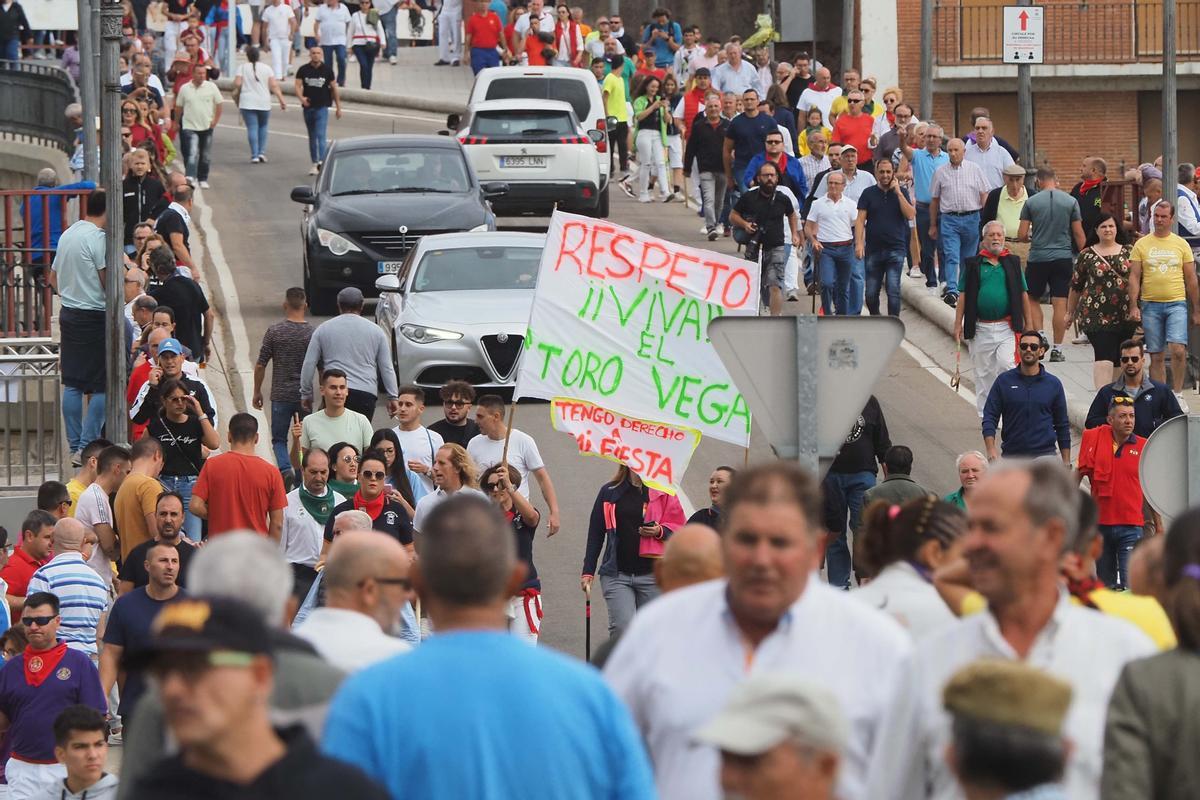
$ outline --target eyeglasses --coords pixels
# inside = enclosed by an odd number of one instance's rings
[[[353,463],[358,463],[360,459],[355,455],[348,455],[350,454],[340,457],[341,461],[348,464]]]
[[[360,473],[362,477],[368,480],[383,480],[386,476],[386,472],[382,471],[361,470]]]
[[[1140,361],[1143,356],[1139,355],[1137,356],[1120,356],[1120,362],[1124,364],[1125,363],[1136,363]]]
[[[471,405],[470,401],[464,400],[444,400],[442,405],[446,406],[458,408],[459,407],[465,407]]]
[[[56,619],[57,619],[57,615],[51,615],[49,616],[39,616],[35,617],[31,616],[21,618],[21,623],[27,627],[27,628],[35,624],[39,627],[44,627],[48,625]]]
[[[1020,343],[1018,346],[1021,351],[1035,351],[1040,349],[1041,347],[1040,343]]]

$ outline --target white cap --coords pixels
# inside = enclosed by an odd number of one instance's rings
[[[847,739],[848,727],[837,699],[826,689],[794,676],[783,674],[771,674],[751,678],[734,688],[724,709],[695,734],[696,740],[735,754],[748,756],[759,755],[789,739],[826,751],[841,753]]]

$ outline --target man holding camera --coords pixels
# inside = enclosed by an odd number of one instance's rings
[[[774,163],[766,160],[758,169],[757,184],[738,199],[731,213],[731,221],[742,233],[737,237],[746,245],[745,256],[748,260],[757,261],[761,249],[761,281],[769,290],[769,307],[771,316],[779,316],[782,311],[784,276],[787,252],[785,245],[784,219],[789,226],[792,246],[798,248],[803,241],[798,226],[797,204],[777,189],[780,177],[779,167]]]

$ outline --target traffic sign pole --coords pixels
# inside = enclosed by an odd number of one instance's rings
[[[1028,191],[1033,191],[1034,176],[1036,172],[1036,154],[1034,140],[1033,107],[1030,63],[1018,63],[1017,69],[1018,109],[1019,132],[1018,143],[1022,164],[1026,172],[1025,183]],[[1021,31],[1027,31],[1028,21],[1028,12],[1023,11],[1019,16]],[[1031,0],[1019,0],[1020,5],[1027,6],[1031,5]]]
[[[795,322],[797,379],[797,459],[800,465],[814,473],[819,475],[820,465],[817,434],[818,420],[818,379],[817,370],[818,346],[817,315],[799,315],[794,318]]]

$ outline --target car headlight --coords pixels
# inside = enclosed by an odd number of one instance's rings
[[[461,339],[464,334],[457,332],[407,323],[400,326],[400,331],[404,337],[415,343],[426,344],[442,341],[451,341]]]
[[[360,248],[352,242],[339,234],[318,227],[317,231],[319,243],[323,246],[327,247],[334,255],[341,256],[352,251],[357,252],[361,252]]]
[[[469,232],[485,232],[491,229],[488,223],[484,223],[470,229]]]

